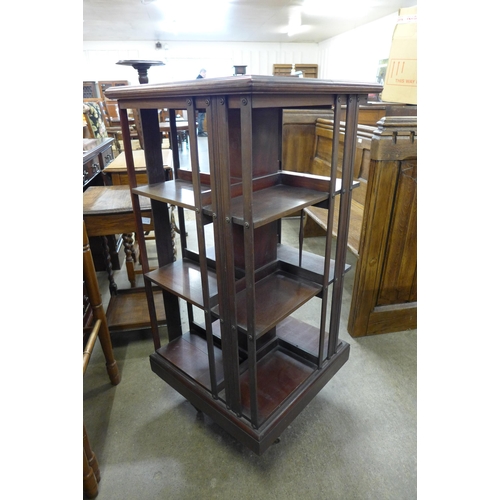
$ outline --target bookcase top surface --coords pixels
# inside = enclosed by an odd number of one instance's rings
[[[112,87],[108,88],[105,92],[106,97],[112,99],[131,99],[192,96],[253,94],[260,95],[281,95],[333,94],[357,94],[380,93],[384,87],[380,84],[367,82],[356,82],[340,81],[305,78],[269,76],[243,75],[238,76],[211,78],[162,83]]]

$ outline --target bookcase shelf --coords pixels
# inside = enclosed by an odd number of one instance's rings
[[[194,190],[192,182],[175,179],[174,180],[162,182],[155,184],[137,187],[132,190],[136,194],[165,203],[169,203],[184,208],[194,210],[196,207],[194,195]],[[210,192],[210,186],[204,186],[204,192]]]
[[[283,185],[277,185],[265,189],[253,192],[253,227],[257,228],[264,225],[287,216],[291,215],[305,207],[315,205],[323,201],[328,198],[328,193],[319,192],[314,190]],[[244,213],[245,196],[239,196],[231,199],[231,207],[232,219],[234,223],[241,225],[245,224]]]
[[[188,332],[155,351],[163,358],[199,384],[206,390],[210,390],[210,369],[208,361],[208,349],[206,341],[197,335]],[[222,388],[223,383],[222,354],[220,349],[216,348],[214,350],[216,379],[218,388]]]
[[[199,307],[203,307],[203,298],[202,279],[200,267],[198,263],[186,259],[182,259],[166,265],[145,274],[145,278],[169,292],[174,294],[192,304]],[[214,271],[208,269],[207,274],[210,298],[212,299],[217,296],[217,277]]]
[[[255,283],[255,320],[252,332],[256,339],[268,331],[310,299],[319,293],[322,288],[318,285],[279,270]],[[237,326],[239,330],[248,334],[247,299],[247,291],[245,289],[236,294]],[[216,316],[220,316],[220,307],[218,304],[213,310]]]

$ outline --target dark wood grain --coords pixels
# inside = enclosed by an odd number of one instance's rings
[[[302,261],[299,267],[299,250],[290,246],[279,244],[277,247],[277,258],[281,264],[281,268],[290,274],[295,275],[301,275],[305,278],[315,282],[321,285],[323,278],[325,261],[324,257],[305,251],[302,252]],[[332,258],[330,261],[330,270],[328,282],[332,283],[334,275],[334,266],[335,262]],[[345,264],[345,272],[349,271],[351,267],[349,264]]]
[[[312,365],[304,363],[287,354],[284,350],[276,349],[257,362],[257,397],[259,425],[261,425],[276,409],[280,407],[291,394],[315,371]],[[241,386],[242,405],[243,413],[248,419],[250,416],[250,407],[249,400],[250,396],[248,375],[248,371],[242,375],[240,380]]]
[[[319,350],[319,342],[320,336],[318,327],[306,323],[292,316],[289,316],[277,326],[276,334],[280,341],[285,341],[291,345],[309,353],[315,356],[318,356]],[[327,337],[325,337],[325,348],[324,352],[326,356]]]
[[[110,331],[122,331],[136,329],[151,328],[151,319],[149,313],[146,296],[144,288],[118,290],[117,295],[112,295],[106,311]],[[161,291],[154,291],[154,298],[158,324],[163,326],[166,321]]]
[[[253,202],[254,206],[253,215],[253,227],[256,228],[292,214],[305,207],[319,203],[328,198],[327,193],[315,191],[305,188],[294,187],[283,185],[278,185],[270,188],[257,191],[253,193]],[[231,205],[231,212],[233,220],[236,224],[244,224],[243,209],[244,201],[243,197],[232,198]]]
[[[172,180],[146,186],[142,186],[132,189],[133,193],[165,203],[170,203],[174,205],[193,210],[195,209],[195,202],[192,183],[188,181],[178,180]],[[211,186],[205,186],[208,191]]]
[[[109,99],[125,100],[129,98],[138,99],[165,99],[169,97],[189,96],[254,94],[259,97],[264,98],[271,95],[276,97],[287,96],[289,101],[289,96],[302,96],[302,106],[308,106],[309,102],[304,102],[304,96],[310,96],[312,105],[320,103],[313,98],[323,95],[330,97],[334,93],[355,93],[359,94],[380,93],[383,85],[373,83],[339,82],[331,80],[307,79],[267,76],[244,75],[236,77],[225,77],[190,80],[167,83],[146,85],[108,88],[105,92],[105,96]],[[293,107],[298,104],[292,100],[289,105],[281,104],[277,98],[276,106]],[[326,105],[328,101],[324,101]]]
[[[258,338],[285,318],[319,292],[321,288],[318,284],[297,279],[291,275],[280,271],[278,271],[255,283],[255,290],[256,303],[255,312],[255,328],[253,334]],[[246,332],[247,326],[246,289],[236,295],[237,322],[240,329]],[[217,315],[221,309],[218,305],[214,310]]]
[[[199,307],[204,307],[201,274],[199,264],[186,259],[179,260],[150,272],[144,276],[162,288],[182,298],[190,303]],[[217,295],[217,280],[215,272],[208,270],[208,277],[209,293],[212,298]]]
[[[162,357],[177,367],[194,380],[208,390],[210,389],[210,373],[208,361],[208,353],[206,341],[195,335],[188,332],[166,345],[155,351]],[[222,358],[222,353],[220,349],[214,347],[216,379],[217,385],[221,385],[223,381]]]

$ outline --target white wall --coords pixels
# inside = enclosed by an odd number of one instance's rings
[[[157,83],[169,81],[176,81],[196,78],[200,68],[206,68],[208,77],[229,76],[233,74],[233,65],[247,65],[246,74],[272,75],[273,63],[318,63],[318,43],[258,43],[242,42],[238,43],[206,42],[202,43],[192,42],[167,42],[161,50],[155,50],[155,42],[83,42],[83,67],[82,80],[87,81],[122,79],[128,80],[133,84],[138,84],[137,72],[133,68],[115,64],[119,60],[134,59],[162,60],[166,66],[152,67],[148,73],[150,83]]]
[[[128,80],[132,84],[138,84],[137,72],[132,67],[116,65],[117,61],[127,59],[139,59],[162,60],[165,66],[151,68],[148,73],[150,82],[155,83],[193,79],[197,76],[199,69],[203,67],[207,69],[207,77],[227,76],[233,74],[233,65],[247,65],[247,74],[272,75],[273,64],[286,63],[307,63],[319,65],[319,77],[329,79],[367,81],[375,81],[379,60],[388,58],[398,12],[319,43],[261,43],[241,42],[235,43],[211,42],[166,42],[160,50],[155,49],[155,42],[83,42],[83,57],[82,80],[87,81],[112,80]]]
[[[319,44],[319,77],[326,79],[360,81],[368,82],[376,80],[377,70],[379,61],[388,58],[391,46],[393,33],[395,28],[398,16],[397,12],[388,16],[349,31],[343,34],[324,41]]]

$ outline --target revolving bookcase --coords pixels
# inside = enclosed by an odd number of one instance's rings
[[[340,312],[346,261],[348,226],[353,179],[352,172],[359,104],[366,102],[367,94],[382,91],[378,84],[348,83],[311,79],[247,75],[115,88],[107,89],[106,96],[118,100],[141,255],[146,255],[138,196],[151,198],[159,268],[150,271],[146,258],[143,267],[155,350],[150,357],[151,369],[195,406],[255,453],[262,454],[282,433],[349,358],[349,344],[339,339]],[[334,126],[331,178],[281,170],[283,109],[331,109]],[[304,252],[299,233],[297,248],[281,243],[281,220],[312,205],[329,209],[328,228],[338,225],[336,241],[326,238],[324,256]],[[149,185],[136,187],[127,110],[140,109]],[[158,109],[169,108],[174,179],[164,182]],[[188,111],[190,167],[181,169],[175,124],[176,109]],[[209,171],[201,172],[196,127],[196,111],[206,112]],[[161,345],[152,290],[162,289],[169,343]],[[299,309],[311,300],[321,301],[317,325],[305,324],[300,318]],[[186,244],[185,216],[188,209],[196,222],[196,250]],[[170,211],[174,205],[178,213],[181,247],[177,254],[173,243]],[[347,105],[342,156],[339,151],[340,105]],[[182,331],[181,310],[186,305],[189,331]],[[342,157],[341,178],[335,178],[338,157]],[[339,203],[339,218],[334,221],[334,203]]]

